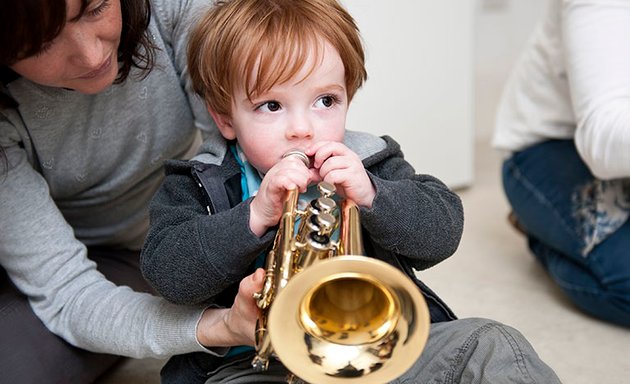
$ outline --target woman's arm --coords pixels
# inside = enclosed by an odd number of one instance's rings
[[[604,179],[630,177],[630,105],[630,26],[630,2],[615,0],[566,0],[563,6],[562,15],[564,47],[566,54],[566,65],[572,100],[577,121],[577,129],[575,139],[578,151],[595,176]]]
[[[134,292],[127,287],[117,287],[96,270],[96,265],[86,257],[86,248],[74,236],[72,228],[66,222],[50,197],[45,181],[28,163],[24,150],[15,145],[7,146],[10,135],[0,135],[8,157],[9,169],[0,179],[0,263],[19,290],[27,295],[34,311],[49,329],[72,344],[88,350],[134,357],[163,357],[175,354],[203,350],[196,339],[196,325],[202,313],[202,309],[179,307],[151,295]],[[0,121],[0,133],[7,133],[11,129]]]

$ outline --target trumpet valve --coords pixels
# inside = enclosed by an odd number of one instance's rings
[[[331,234],[335,227],[337,222],[336,218],[331,214],[325,212],[315,216],[315,220],[317,228],[318,235],[323,236],[327,236]]]
[[[318,183],[317,188],[320,194],[324,197],[329,197],[334,195],[336,191],[336,189],[335,185],[328,182],[322,181]]]
[[[251,365],[253,369],[257,372],[265,371],[268,369],[269,361],[268,359],[260,357],[259,355],[256,355],[252,361]]]
[[[313,200],[313,206],[314,212],[318,213],[322,212],[326,212],[330,213],[331,212],[335,209],[337,205],[335,201],[330,197],[325,197],[323,196]]]

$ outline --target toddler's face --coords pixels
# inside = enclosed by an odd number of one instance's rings
[[[288,81],[282,84],[277,84],[264,94],[256,95],[252,103],[248,98],[244,89],[235,92],[231,116],[226,118],[223,123],[218,121],[219,128],[227,139],[237,139],[249,162],[257,169],[264,174],[281,159],[283,154],[294,149],[304,150],[314,143],[322,141],[343,141],[348,106],[344,65],[336,49],[326,42],[320,58],[313,52],[301,71]],[[315,69],[305,78],[311,68]]]

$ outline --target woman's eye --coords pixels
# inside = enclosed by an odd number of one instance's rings
[[[103,0],[97,7],[87,12],[89,16],[97,16],[104,12],[110,5],[110,0]]]
[[[269,101],[259,105],[256,109],[265,112],[275,112],[281,109],[280,103],[274,101]]]

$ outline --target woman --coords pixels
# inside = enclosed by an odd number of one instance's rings
[[[630,92],[630,3],[611,0],[553,0],[550,4],[550,11],[536,32],[507,85],[499,110],[494,145],[510,154],[503,166],[504,189],[514,212],[512,216],[515,222],[528,236],[531,250],[547,269],[550,275],[580,309],[603,320],[630,327],[630,152],[630,109],[627,102]]]
[[[205,110],[189,91],[185,65],[186,31],[205,1],[145,0],[8,0],[0,2],[0,197],[0,371],[7,382],[91,382],[116,360],[115,355],[138,357],[163,357],[175,354],[208,350],[202,346],[232,345],[234,340],[251,343],[256,309],[236,303],[232,311],[177,307],[153,296],[131,290],[150,292],[138,269],[139,250],[147,230],[147,203],[162,179],[162,161],[167,158],[187,158],[197,150],[201,129],[208,135],[216,134]],[[249,297],[260,286],[261,277],[249,276],[241,286],[242,295]],[[78,348],[111,355],[91,354]]]

